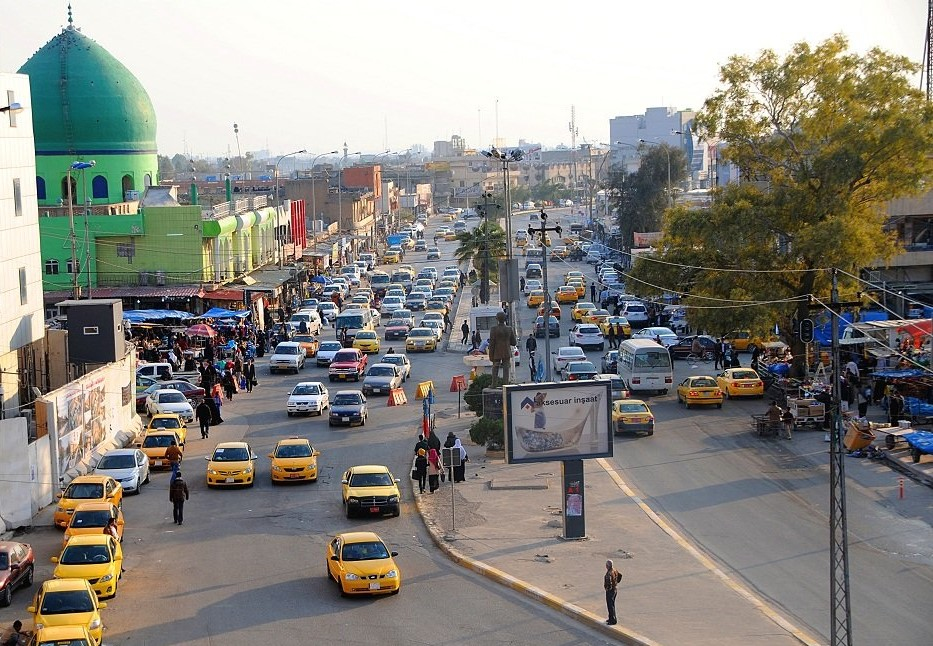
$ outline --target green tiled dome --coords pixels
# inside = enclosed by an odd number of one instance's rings
[[[110,154],[156,153],[156,116],[147,92],[132,73],[101,46],[69,25],[32,56],[18,71],[30,77],[36,155],[68,155],[72,156]]]

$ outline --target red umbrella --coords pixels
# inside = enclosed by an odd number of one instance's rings
[[[203,323],[199,323],[191,326],[185,330],[188,336],[195,336],[211,338],[215,337],[217,333],[211,326]]]

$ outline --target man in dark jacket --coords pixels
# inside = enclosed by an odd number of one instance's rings
[[[247,392],[251,392],[256,381],[256,373],[253,359],[248,359],[243,372],[246,382]]]
[[[198,405],[195,411],[195,415],[199,423],[202,440],[208,438],[212,412],[210,407],[206,402],[206,400],[202,400]]]
[[[170,485],[169,494],[169,498],[173,505],[173,515],[174,523],[178,525],[183,525],[183,512],[184,504],[189,498],[189,490],[179,470],[174,480]]]

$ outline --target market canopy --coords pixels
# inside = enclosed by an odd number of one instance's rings
[[[149,322],[167,319],[186,319],[195,317],[192,313],[178,310],[158,309],[150,310],[125,310],[123,313],[123,319],[135,323]]]
[[[203,313],[199,318],[227,319],[230,318],[245,318],[251,315],[250,310],[238,310],[238,311],[223,309],[225,308],[214,307]]]

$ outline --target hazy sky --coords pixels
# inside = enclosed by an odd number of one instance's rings
[[[75,25],[124,63],[147,88],[158,117],[158,146],[161,154],[222,155],[238,152],[232,124],[237,123],[242,152],[267,149],[278,155],[303,148],[318,154],[342,147],[369,153],[403,149],[461,135],[470,147],[487,147],[497,135],[509,146],[522,139],[549,147],[570,143],[571,105],[576,106],[577,142],[607,142],[610,117],[642,113],[649,106],[697,109],[717,86],[719,66],[732,54],[755,55],[767,47],[783,53],[796,41],[816,43],[840,31],[858,53],[875,46],[922,61],[927,0],[650,1],[617,0],[570,2],[500,0],[463,2],[404,0],[400,2],[291,0],[73,0]],[[13,72],[66,25],[68,0],[4,0],[0,21],[0,71]]]

